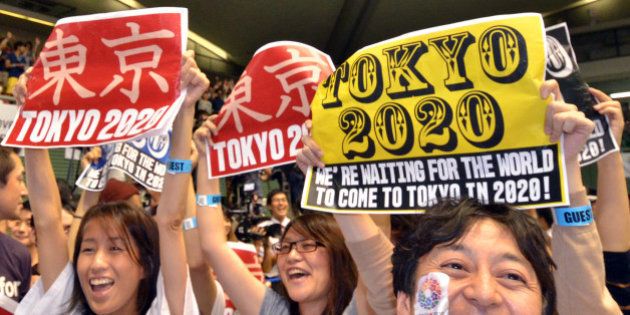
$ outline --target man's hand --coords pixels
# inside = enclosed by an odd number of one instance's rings
[[[584,113],[579,111],[575,105],[565,103],[562,97],[558,83],[554,80],[550,80],[543,83],[540,89],[541,98],[545,99],[550,96],[554,98],[548,105],[544,130],[546,134],[550,135],[550,140],[553,142],[560,140],[560,137],[564,135],[564,150],[565,158],[568,162],[573,159],[577,159],[578,154],[582,151],[583,147],[594,128],[594,123],[589,119],[585,117]]]

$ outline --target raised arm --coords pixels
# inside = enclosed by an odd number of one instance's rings
[[[31,192],[29,198],[37,232],[37,244],[39,256],[39,268],[45,291],[51,286],[68,263],[69,259],[67,248],[67,239],[63,230],[61,218],[61,202],[53,170],[47,150],[35,149],[25,149],[26,176],[28,185]]]
[[[187,259],[190,273],[191,281],[201,315],[210,315],[213,309],[214,303],[224,303],[224,301],[216,301],[217,289],[216,284],[210,268],[203,256],[200,243],[199,232],[197,228],[192,228],[184,231],[184,236],[186,248]],[[190,179],[188,189],[186,207],[186,218],[191,220],[197,216],[195,193],[192,181]]]
[[[8,42],[12,39],[13,35],[11,32],[7,32],[6,37],[4,37],[2,41],[0,43],[0,50],[4,50],[8,45]]]
[[[597,202],[595,211],[596,223],[604,251],[617,252],[625,252],[630,250],[630,212],[627,189],[623,169],[623,162],[620,152],[614,152],[597,162],[598,173],[597,186]],[[624,125],[624,120],[621,105],[618,101],[614,101],[607,95],[599,90],[591,88],[591,92],[599,102],[594,108],[601,114],[608,118],[612,132],[616,141],[620,146]]]
[[[44,286],[44,290],[48,290],[68,263],[68,256],[67,241],[61,220],[61,199],[48,153],[48,150],[26,149],[24,157],[26,164],[26,181],[31,192],[29,192],[29,198],[35,221],[35,229],[37,233],[37,246],[39,253],[39,268]],[[18,104],[22,104],[27,95],[26,84],[30,70],[21,75],[17,85],[13,91]]]
[[[75,211],[75,215],[80,218],[82,218],[87,210],[98,203],[98,199],[100,195],[100,192],[84,190],[81,193],[80,198]],[[68,237],[69,238],[68,245],[68,251],[71,259],[73,257],[76,239],[81,220],[73,220],[70,229]],[[93,162],[99,159],[102,153],[100,147],[94,147],[84,155],[81,160],[81,165],[83,170],[89,166]]]
[[[333,214],[343,234],[346,244],[357,266],[360,280],[358,286],[363,286],[366,290],[355,290],[355,298],[359,313],[395,314],[396,304],[396,299],[391,288],[393,284],[391,256],[393,252],[393,245],[368,214]],[[323,166],[321,159],[323,152],[314,140],[308,135],[304,135],[302,141],[304,146],[297,156],[298,165],[304,173],[308,167],[317,166]],[[311,122],[307,120],[307,128],[311,129]],[[365,293],[365,297],[356,295]]]
[[[208,206],[199,206],[197,215],[202,249],[206,259],[214,270],[224,290],[242,314],[258,314],[263,303],[266,287],[252,275],[234,251],[227,246],[223,223],[223,215],[220,203]],[[197,193],[201,195],[220,195],[218,179],[208,179],[208,165],[206,149],[206,140],[209,140],[210,131],[215,127],[211,120],[217,116],[213,116],[195,132],[195,141],[199,154],[199,161],[197,177]]]
[[[162,192],[165,197],[160,200],[157,211],[156,220],[158,224],[161,266],[161,270],[164,280],[165,292],[171,314],[181,314],[185,311],[184,307],[186,297],[187,269],[185,247],[182,229],[182,224],[188,187],[191,174],[181,173],[172,174],[167,172],[164,183]],[[184,54],[181,72],[181,87],[188,93],[173,124],[172,143],[170,155],[170,160],[190,160],[192,130],[194,115],[194,104],[209,84],[208,79],[198,68],[194,60],[194,53],[190,51]]]
[[[61,201],[52,166],[47,150],[35,149],[25,149],[26,175],[28,186],[31,191],[29,198],[38,236],[37,242],[39,257],[39,267],[45,291],[48,289],[63,270],[69,261],[67,247],[67,240],[63,229],[61,217]],[[26,87],[27,75],[23,74],[14,90],[17,102],[23,101],[26,95]]]
[[[552,243],[553,258],[557,266],[554,276],[556,285],[558,314],[620,314],[620,310],[605,287],[604,267],[601,244],[595,225],[591,223],[584,226],[562,226],[554,223]],[[584,206],[589,204],[582,181],[578,159],[578,154],[582,149],[588,137],[594,128],[594,123],[588,119],[573,105],[564,103],[557,82],[553,81],[546,81],[541,88],[541,98],[552,96],[554,100],[548,106],[545,132],[549,134],[552,141],[558,141],[563,136],[563,143],[570,201],[570,207],[574,208]]]

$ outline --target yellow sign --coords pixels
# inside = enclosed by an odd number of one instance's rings
[[[544,30],[541,16],[537,14],[519,14],[480,19],[410,33],[360,49],[340,66],[320,86],[311,104],[314,140],[323,148],[326,168],[309,173],[303,201],[303,207],[328,211],[400,212],[419,211],[442,198],[468,196],[489,202],[503,202],[526,207],[546,206],[565,203],[566,197],[561,151],[558,144],[551,144],[543,130],[547,102],[539,98],[539,87],[543,81],[545,68]]]

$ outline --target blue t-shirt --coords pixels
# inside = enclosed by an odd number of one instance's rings
[[[21,66],[16,66],[9,68],[5,69],[8,71],[9,77],[19,77],[25,70],[26,59],[23,55],[18,57],[14,52],[12,52],[8,54],[6,58],[10,61],[11,64],[21,64]]]
[[[1,232],[0,235],[0,294],[10,298],[18,302],[25,296],[29,289],[31,277],[31,257],[27,248],[22,244]]]

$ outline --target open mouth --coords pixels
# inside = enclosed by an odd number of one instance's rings
[[[103,293],[113,286],[115,284],[114,283],[113,279],[107,278],[93,278],[89,280],[90,287],[93,292],[97,294],[99,293]]]
[[[296,280],[301,279],[310,275],[311,274],[299,268],[292,268],[288,270],[287,274],[289,279],[292,280]]]

